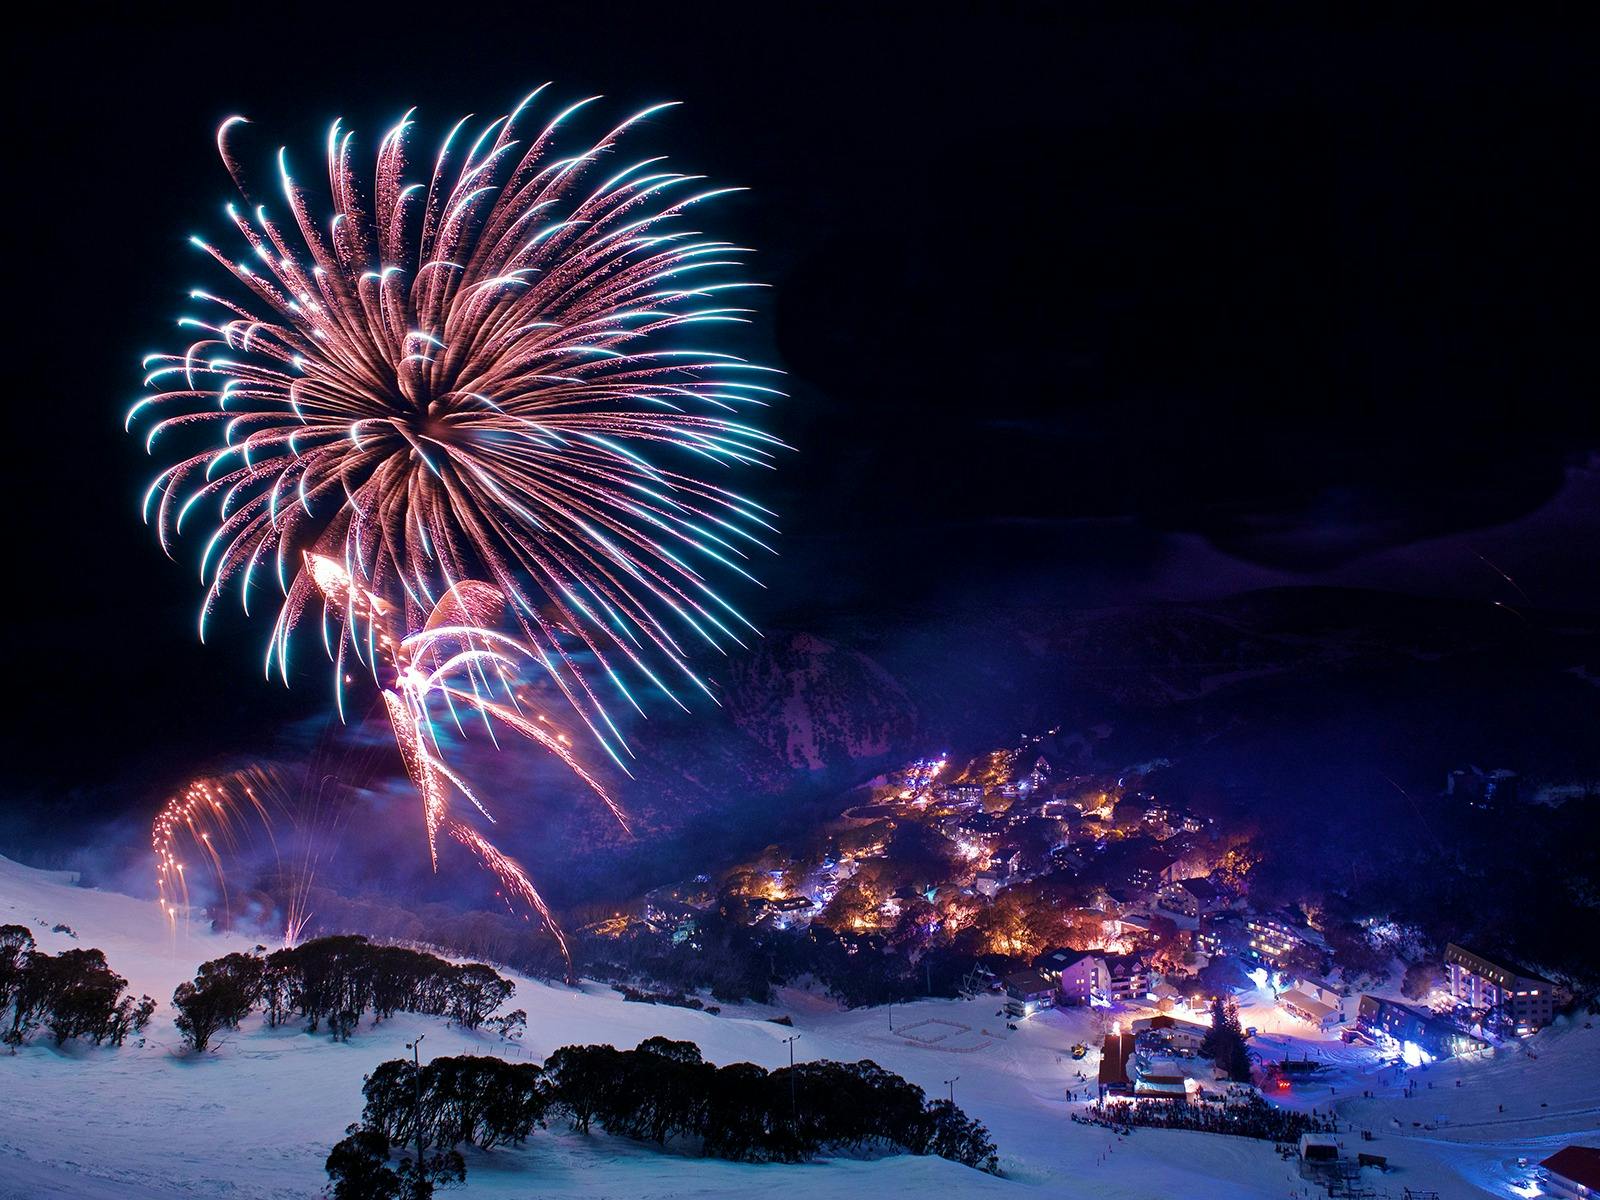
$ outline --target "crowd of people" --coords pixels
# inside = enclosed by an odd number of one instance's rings
[[[1182,1100],[1141,1100],[1093,1104],[1083,1113],[1073,1113],[1071,1119],[1076,1123],[1103,1127],[1120,1134],[1129,1134],[1136,1127],[1179,1129],[1246,1137],[1283,1143],[1297,1141],[1303,1133],[1336,1133],[1336,1122],[1334,1116],[1285,1110],[1272,1106],[1254,1092],[1242,1096],[1230,1094],[1229,1102],[1193,1104]]]

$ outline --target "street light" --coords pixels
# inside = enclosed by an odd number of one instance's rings
[[[417,1036],[414,1042],[406,1043],[404,1047],[413,1050],[415,1097],[414,1120],[417,1138],[417,1169],[420,1174],[422,1168],[423,1152],[421,1113],[420,1067],[419,1054],[420,1042],[427,1036],[423,1034]]]
[[[795,1130],[798,1135],[798,1114],[796,1077],[794,1069],[794,1056],[793,1043],[800,1039],[801,1034],[797,1033],[783,1040],[789,1051],[789,1062],[791,1089],[792,1117]]]
[[[949,1090],[949,1102],[954,1107],[953,1096],[953,1086],[954,1082],[958,1081],[960,1077],[958,1075],[950,1079],[944,1081]]]

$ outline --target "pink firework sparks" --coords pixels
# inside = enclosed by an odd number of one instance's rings
[[[146,446],[175,445],[175,455],[148,490],[144,508],[169,553],[186,525],[204,527],[202,628],[226,588],[235,586],[247,612],[264,574],[282,595],[266,662],[287,680],[290,633],[325,591],[303,566],[306,551],[336,562],[393,610],[392,628],[412,632],[461,580],[483,579],[507,599],[526,647],[618,764],[624,745],[592,682],[601,675],[635,707],[629,679],[671,694],[680,683],[711,694],[688,660],[693,643],[724,647],[753,627],[712,586],[715,574],[750,575],[742,564],[772,528],[769,512],[720,483],[738,467],[768,467],[781,444],[749,419],[777,395],[768,370],[704,345],[699,339],[748,315],[727,301],[753,285],[735,276],[743,249],[694,231],[690,217],[723,191],[663,168],[660,158],[620,156],[628,131],[670,105],[648,107],[590,141],[566,136],[585,101],[535,120],[535,93],[473,137],[460,122],[419,172],[409,170],[410,114],[379,139],[366,172],[358,168],[357,138],[335,121],[327,136],[327,194],[312,195],[290,172],[287,151],[278,152],[274,203],[255,198],[234,145],[249,122],[234,116],[218,129],[218,149],[245,202],[227,207],[242,250],[192,239],[232,280],[224,293],[192,292],[203,313],[181,320],[196,338],[184,351],[147,358],[149,394],[128,415],[146,430]],[[332,649],[341,686],[348,655],[366,656],[354,629]]]
[[[481,624],[506,607],[504,597],[486,585],[474,582],[455,585],[431,611],[421,632],[400,639],[393,630],[388,605],[356,583],[337,561],[310,555],[305,568],[331,604],[343,612],[347,629],[364,630],[389,720],[408,775],[422,798],[430,855],[437,869],[437,836],[441,828],[473,852],[499,878],[507,898],[521,899],[536,911],[559,943],[570,974],[572,966],[566,940],[552,913],[522,869],[475,830],[448,816],[452,792],[460,794],[492,822],[494,817],[470,784],[444,761],[430,711],[430,701],[440,698],[452,707],[498,721],[551,752],[599,797],[626,831],[627,818],[601,783],[576,759],[565,736],[548,730],[546,718],[530,719],[514,706],[493,701],[488,689],[516,677],[529,651],[519,641]]]
[[[196,858],[218,886],[225,911],[228,903],[224,857],[235,849],[241,835],[248,837],[246,817],[253,814],[268,839],[272,841],[272,818],[264,802],[270,799],[281,804],[281,786],[273,774],[256,767],[224,776],[196,779],[170,798],[152,820],[151,844],[155,862],[158,902],[165,918],[175,929],[190,907],[190,857]]]

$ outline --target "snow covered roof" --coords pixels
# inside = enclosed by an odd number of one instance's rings
[[[1337,1009],[1318,1000],[1302,990],[1296,988],[1282,994],[1279,1001],[1284,1005],[1300,1012],[1320,1023],[1337,1014]]]

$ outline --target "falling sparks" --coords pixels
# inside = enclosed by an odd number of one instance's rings
[[[418,633],[401,639],[392,628],[390,611],[377,596],[360,587],[337,562],[312,556],[306,566],[329,602],[348,613],[352,622],[366,628],[388,718],[407,773],[422,800],[430,855],[437,870],[437,835],[442,828],[471,851],[498,877],[507,896],[521,899],[537,913],[558,942],[571,977],[572,963],[566,939],[550,910],[523,870],[476,831],[449,816],[451,794],[460,794],[491,822],[495,818],[468,782],[445,762],[429,705],[442,700],[459,719],[462,711],[500,722],[552,753],[600,798],[625,831],[628,827],[626,816],[601,783],[587,771],[570,749],[569,739],[550,730],[547,717],[531,720],[517,708],[494,700],[490,689],[497,683],[510,692],[509,681],[520,673],[520,658],[530,654],[522,643],[481,623],[505,607],[505,597],[482,583],[456,585],[440,600]]]
[[[489,870],[497,876],[507,896],[521,899],[538,913],[558,943],[570,977],[573,972],[570,950],[564,934],[554,919],[548,907],[520,866],[501,852],[474,830],[457,822],[450,822],[449,829],[450,835],[475,853]]]

